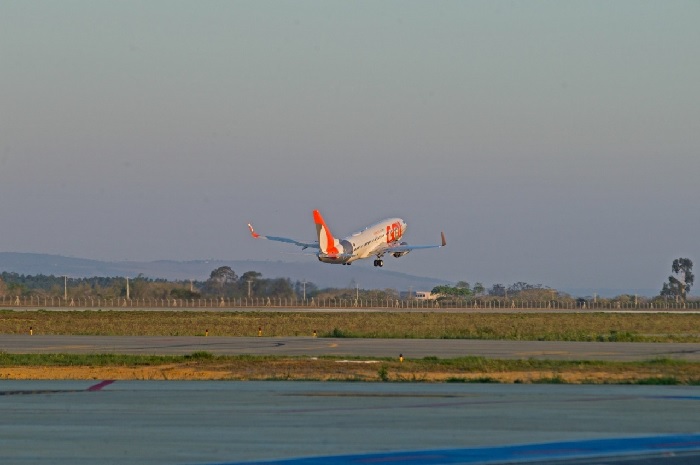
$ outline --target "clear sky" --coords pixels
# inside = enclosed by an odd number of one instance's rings
[[[662,287],[674,258],[688,257],[700,264],[700,1],[442,1],[305,1],[4,1],[0,10],[0,251],[46,253],[107,260],[225,259],[316,260],[289,254],[295,247],[250,239],[245,223],[252,222],[261,233],[313,240],[312,209],[320,208],[333,232],[340,236],[387,216],[400,216],[409,223],[406,241],[422,244],[438,242],[441,229],[447,234],[448,247],[385,260],[385,268],[420,275],[488,284],[520,281],[557,287]]]

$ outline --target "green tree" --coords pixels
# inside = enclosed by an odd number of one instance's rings
[[[170,291],[170,297],[177,299],[193,299],[202,297],[200,293],[183,288],[175,288]]]
[[[243,274],[240,279],[241,282],[246,282],[250,280],[253,281],[261,278],[262,276],[263,275],[259,272],[253,271],[248,271],[244,273]]]
[[[460,297],[464,298],[472,295],[472,293],[468,286],[464,287],[459,287],[459,282],[457,286],[442,285],[436,286],[431,290],[431,294],[437,294],[443,297]]]
[[[229,288],[237,286],[238,281],[238,277],[234,271],[228,266],[222,266],[212,271],[209,278],[206,282],[205,287],[208,292],[214,294],[223,295],[226,290],[232,290]]]
[[[692,271],[693,264],[691,260],[687,258],[678,258],[673,261],[672,266],[672,271],[676,276],[672,275],[668,277],[668,282],[663,284],[660,294],[662,297],[669,298],[675,298],[676,301],[681,300],[685,302],[688,293],[694,282],[694,275]]]
[[[210,280],[217,283],[221,285],[227,284],[234,283],[238,280],[238,278],[234,271],[228,266],[222,266],[212,271],[210,275]]]
[[[299,298],[303,298],[305,295],[308,299],[318,294],[318,286],[311,282],[305,281],[299,281],[297,280],[294,285],[294,292]]]
[[[522,282],[517,282],[508,287],[509,295],[516,294],[520,292],[530,290],[537,289],[541,289],[543,286],[540,284],[534,285],[526,283],[521,281]]]
[[[503,284],[497,283],[492,286],[492,287],[488,292],[489,296],[504,297],[506,294],[506,288]]]

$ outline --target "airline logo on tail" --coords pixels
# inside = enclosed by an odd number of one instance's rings
[[[318,242],[303,242],[284,237],[261,235],[254,230],[251,224],[247,224],[254,239],[265,239],[293,244],[304,248],[313,248],[318,249],[317,257],[321,262],[349,265],[355,260],[374,257],[374,266],[383,267],[383,255],[389,254],[397,258],[407,254],[412,250],[444,247],[446,243],[444,233],[441,233],[441,243],[428,245],[409,245],[404,242],[399,242],[405,233],[407,226],[406,222],[399,218],[390,218],[369,226],[358,232],[339,240],[333,236],[321,214],[318,210],[313,210],[313,216]]]
[[[338,245],[339,247],[339,241],[333,237],[323,218],[318,210],[313,210],[313,216],[316,228],[320,251],[324,254],[339,254]]]

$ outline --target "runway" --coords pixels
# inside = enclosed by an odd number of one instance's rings
[[[98,336],[2,335],[0,339],[0,350],[9,353],[108,353],[131,354],[181,355],[202,351],[223,355],[338,356],[396,357],[401,354],[406,358],[420,358],[431,356],[446,358],[473,356],[508,359],[584,360],[635,361],[663,358],[693,361],[700,361],[700,343],[637,343],[603,342],[517,341],[423,339],[370,339],[348,338],[280,337],[204,337]]]
[[[375,383],[139,381],[0,381],[0,457],[5,463],[45,464],[246,464],[276,463],[280,465],[349,464],[380,462],[423,464],[501,464],[510,463],[662,465],[688,465],[700,462],[700,392],[696,386]],[[0,351],[11,353],[73,353],[188,354],[200,351],[222,354],[395,357],[401,352],[406,358],[478,356],[512,359],[517,358],[569,360],[643,360],[662,358],[699,360],[700,344],[592,343],[570,342],[455,340],[410,340],[322,338],[143,337],[4,335],[0,339]]]
[[[376,383],[255,382],[96,381],[0,381],[0,455],[3,463],[70,465],[142,463],[177,465],[181,464],[284,463],[288,465],[333,463],[350,464],[385,462],[421,464],[474,463],[546,463],[607,464],[696,464],[700,459],[700,397],[697,387],[621,386]]]

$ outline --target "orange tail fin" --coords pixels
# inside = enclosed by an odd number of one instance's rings
[[[328,254],[336,254],[340,253],[338,247],[338,240],[334,238],[331,232],[327,226],[323,218],[318,210],[314,210],[313,213],[314,220],[316,227],[319,243],[321,253]]]

